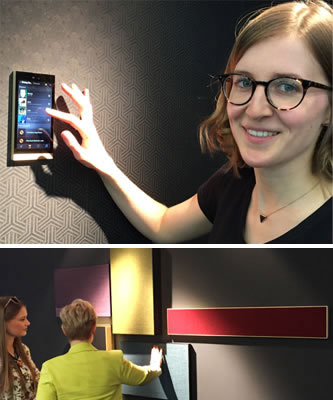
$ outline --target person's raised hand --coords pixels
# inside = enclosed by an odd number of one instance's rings
[[[45,110],[47,114],[62,121],[67,123],[77,130],[80,135],[82,140],[81,145],[71,131],[65,130],[60,134],[66,144],[72,152],[75,158],[85,166],[99,170],[103,170],[107,163],[114,162],[106,151],[97,131],[93,121],[93,114],[92,107],[89,96],[89,89],[80,90],[77,85],[72,84],[71,87],[64,83],[62,85],[63,91],[71,98],[76,105],[77,105],[80,117],[78,117],[73,114],[67,113],[57,110],[48,108]]]
[[[152,350],[151,351],[150,368],[153,370],[159,370],[161,367],[163,355],[163,350],[158,348],[158,346],[153,346]]]

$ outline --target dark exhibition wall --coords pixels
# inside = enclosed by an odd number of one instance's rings
[[[0,202],[0,243],[148,243],[147,239],[141,236],[126,220],[110,198],[96,173],[85,168],[75,161],[60,139],[55,151],[54,160],[46,165],[36,162],[31,165],[11,167],[7,166],[8,87],[10,73],[15,70],[52,74],[56,75],[56,99],[59,106],[74,111],[76,107],[67,99],[61,99],[60,82],[73,83],[89,88],[95,113],[95,123],[108,150],[122,170],[137,184],[156,199],[168,205],[176,204],[193,195],[199,186],[223,161],[222,156],[214,159],[200,153],[197,131],[200,121],[212,111],[216,90],[209,87],[209,74],[222,71],[234,39],[235,23],[251,10],[270,5],[271,1],[161,1],[29,0],[0,0],[0,139],[0,177],[1,181]],[[57,137],[64,126],[56,124],[55,128]]]
[[[326,400],[333,397],[333,389],[330,378],[333,366],[332,314],[333,300],[332,283],[333,279],[332,258],[332,249],[180,249],[154,249],[154,263],[160,270],[160,305],[162,333],[155,336],[115,335],[116,348],[122,341],[133,342],[164,343],[169,342],[191,344],[195,355],[196,383],[197,395],[190,400],[237,400],[241,399],[254,400]],[[31,325],[24,341],[30,346],[34,359],[39,367],[44,360],[62,353],[66,346],[66,341],[62,334],[55,313],[55,299],[53,275],[56,268],[62,268],[104,264],[110,262],[110,249],[47,249],[0,249],[1,265],[0,295],[17,295],[27,303]],[[252,307],[277,306],[292,306],[327,305],[329,309],[329,339],[288,339],[276,338],[167,336],[166,308]],[[139,400],[135,397],[126,396],[125,400]]]

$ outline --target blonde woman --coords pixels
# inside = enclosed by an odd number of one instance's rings
[[[332,243],[332,128],[331,123],[332,93],[332,9],[326,2],[318,0],[309,1],[305,0],[279,4],[255,13],[238,32],[225,72],[213,77],[221,86],[215,111],[201,126],[201,141],[203,146],[211,151],[224,151],[230,162],[199,188],[198,193],[183,202],[172,207],[168,207],[154,200],[142,191],[121,172],[103,146],[95,128],[88,89],[82,91],[75,85],[62,85],[63,89],[78,106],[80,117],[54,110],[46,109],[48,114],[70,124],[80,133],[82,140],[80,144],[69,130],[62,132],[62,137],[78,160],[99,173],[109,193],[130,222],[143,234],[156,243],[173,243],[187,241],[208,233],[212,243],[270,243],[279,244],[312,243]]]
[[[59,356],[45,362],[42,367],[40,380],[37,395],[37,400],[92,400],[122,400],[121,384],[137,385],[146,384],[161,375],[162,350],[152,349],[150,366],[140,367],[123,358],[123,354],[121,350],[99,351],[91,344],[96,330],[96,314],[92,305],[88,302],[81,299],[77,299],[61,310],[60,316],[63,332],[68,339],[71,346],[70,350],[65,355]]]
[[[34,400],[36,396],[37,385],[39,378],[39,372],[31,358],[29,348],[23,344],[21,338],[26,335],[30,323],[27,317],[27,310],[25,306],[16,296],[7,297],[0,297],[0,400]]]

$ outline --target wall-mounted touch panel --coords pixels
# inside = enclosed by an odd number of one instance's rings
[[[51,117],[45,113],[45,108],[54,108],[54,94],[55,76],[28,72],[14,71],[11,76],[12,95],[11,132],[11,161],[28,161],[42,159],[53,159],[53,121]]]

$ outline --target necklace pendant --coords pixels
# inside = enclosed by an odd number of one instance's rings
[[[268,216],[265,216],[260,214],[260,223],[264,222],[267,217]]]

